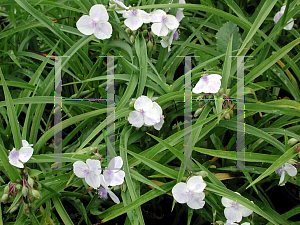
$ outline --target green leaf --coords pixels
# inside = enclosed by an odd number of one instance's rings
[[[226,23],[219,29],[219,30],[216,35],[217,43],[217,50],[222,53],[226,53],[227,49],[231,42],[231,36],[232,38],[232,50],[236,50],[239,49],[241,43],[241,39],[237,25],[230,21]]]
[[[56,209],[64,224],[73,225],[73,223],[71,219],[65,209],[60,199],[56,197],[53,197],[52,199],[54,206]]]

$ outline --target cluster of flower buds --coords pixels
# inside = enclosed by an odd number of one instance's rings
[[[42,187],[40,183],[37,181],[38,177],[30,177],[27,171],[28,168],[24,168],[21,173],[21,175],[23,178],[22,182],[15,183],[9,182],[4,189],[4,192],[1,198],[1,201],[3,204],[12,203],[14,202],[16,198],[18,198],[16,202],[18,202],[9,208],[8,212],[12,213],[16,211],[22,203],[23,205],[23,210],[24,214],[29,215],[29,208],[30,208],[34,207],[36,202],[42,198],[41,195],[40,191]],[[26,177],[27,175],[27,179],[26,181]]]

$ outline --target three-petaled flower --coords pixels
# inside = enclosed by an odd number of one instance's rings
[[[100,175],[100,183],[102,187],[99,188],[98,194],[100,198],[106,200],[107,198],[107,194],[109,194],[109,195],[113,201],[117,204],[121,203],[120,202],[119,198],[109,189],[106,183],[103,175]]]
[[[279,186],[284,186],[285,184],[285,183],[281,184],[283,182],[285,177],[285,173],[286,173],[290,176],[296,176],[297,174],[297,169],[292,165],[288,163],[285,163],[284,166],[282,166],[275,171],[276,174],[280,174],[281,175],[279,183],[280,184],[282,185]]]
[[[105,7],[101,4],[97,4],[93,6],[92,6],[89,12],[89,17],[88,15],[84,15],[80,17],[76,24],[77,27],[80,32],[86,35],[90,35],[93,34],[99,39],[107,39],[111,37],[112,33],[112,27],[110,23],[108,22],[109,16]]]
[[[126,11],[123,13],[123,17],[126,18],[124,22],[124,24],[132,30],[136,30],[142,26],[144,22],[145,23],[150,23],[151,21],[151,17],[148,13],[143,10],[137,9],[131,9],[133,10]]]
[[[202,176],[194,176],[189,179],[188,179],[187,183],[183,183],[183,182],[178,183],[173,187],[172,192],[174,198],[177,202],[182,204],[187,203],[188,206],[193,209],[199,209],[204,207],[205,201],[203,201],[205,197],[205,195],[203,191],[206,187],[206,183],[203,181]]]
[[[229,199],[225,197],[222,197],[221,202],[222,200],[222,204],[227,208],[224,209],[224,213],[228,223],[239,222],[242,220],[242,217],[247,217],[253,213],[253,211],[247,208],[240,204],[235,201]],[[239,195],[241,194],[237,192],[236,192],[235,193]]]
[[[201,92],[208,93],[217,93],[219,90],[221,86],[221,82],[222,76],[221,76],[217,74],[209,74],[211,75],[206,75],[202,76],[198,82],[193,89],[192,92],[196,94],[203,93]]]
[[[32,155],[34,150],[31,146],[33,146],[33,144],[29,144],[26,140],[22,140],[22,147],[17,151],[14,147],[10,152],[8,157],[9,159],[9,163],[14,166],[20,168],[24,168],[23,162],[24,163],[25,163],[30,159]]]
[[[175,16],[166,14],[166,12],[162,10],[156,10],[152,12],[151,13],[152,19],[153,25],[152,23],[151,29],[154,34],[158,36],[165,36],[171,31],[178,28],[179,24],[179,23],[176,17]]]
[[[121,169],[123,165],[123,161],[121,157],[120,156],[116,156],[118,157],[114,157],[109,163],[108,166],[103,172],[104,180],[106,185],[108,186],[112,186],[121,185],[124,181],[125,173],[123,170],[119,170]]]
[[[132,126],[140,128],[144,125],[148,126],[152,126],[156,124],[161,122],[162,116],[162,111],[158,109],[160,108],[161,109],[159,105],[155,102],[152,102],[152,100],[146,96],[142,96],[138,98],[137,99],[134,104],[135,111],[130,112],[128,119],[129,122]]]
[[[87,159],[85,163],[81,161],[76,161],[73,165],[73,170],[76,176],[80,178],[85,178],[85,180],[87,184],[95,189],[97,189],[100,185],[100,179],[101,169],[101,165],[99,160]]]
[[[282,6],[280,11],[275,14],[274,19],[275,24],[277,24],[277,23],[279,20],[283,15],[285,11],[286,6],[284,6],[286,5]],[[291,30],[294,24],[294,20],[292,17],[287,23],[287,24],[283,29],[287,30]]]

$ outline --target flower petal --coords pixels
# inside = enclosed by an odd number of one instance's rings
[[[177,10],[176,17],[176,18],[178,21],[179,22],[185,17],[183,13],[183,10],[178,8]]]
[[[283,29],[287,30],[291,30],[294,24],[294,21],[292,17],[287,23],[289,25],[286,25]]]
[[[224,210],[224,213],[227,220],[229,220],[233,222],[240,222],[242,219],[242,214],[235,208],[230,207],[226,207]]]
[[[202,192],[199,193],[195,193],[194,196],[192,196],[188,199],[187,204],[190,208],[195,209],[199,209],[204,207],[205,203],[206,202],[202,200],[205,198],[205,194]]]
[[[173,30],[178,28],[179,24],[179,23],[176,17],[172,15],[167,15],[167,22],[164,24],[171,30]]]
[[[193,93],[198,94],[204,92],[205,89],[206,91],[206,86],[207,84],[204,80],[200,78],[200,79],[193,89],[192,90]]]
[[[10,152],[8,157],[9,159],[9,163],[14,166],[20,168],[24,168],[24,166],[19,160],[19,152],[14,149],[16,148],[13,148]]]
[[[86,174],[85,179],[85,180],[87,184],[95,189],[99,188],[100,186],[100,175],[98,174],[93,173],[95,172],[90,171],[90,173]]]
[[[189,189],[197,193],[203,192],[204,188],[205,190],[206,184],[207,183],[204,183],[202,176],[194,176],[188,179],[190,180],[187,181],[187,185],[188,189]]]
[[[285,163],[284,168],[284,169],[288,174],[290,176],[296,176],[297,174],[297,169],[292,165],[288,163]]]
[[[29,147],[33,146],[33,144],[29,144],[26,140],[22,140],[22,146],[25,147]]]
[[[221,86],[221,81],[219,80],[215,80],[211,82],[208,82],[207,86],[206,87],[206,93],[217,93],[219,90]]]
[[[122,171],[119,171],[115,173],[114,174],[114,175],[110,183],[110,186],[115,186],[120,185],[124,182],[125,172],[121,170]]]
[[[186,184],[182,182],[178,183],[172,188],[172,194],[174,198],[177,202],[182,204],[187,202],[188,200],[188,196],[187,192],[189,191]]]
[[[222,76],[218,74],[211,74],[207,76],[208,81],[210,81],[221,80],[222,78]]]
[[[117,204],[121,203],[120,202],[119,198],[110,190],[108,188],[107,192],[108,190],[108,193],[113,201]]]
[[[223,206],[227,207],[231,207],[232,203],[233,201],[234,203],[234,201],[225,197],[222,197],[221,201],[223,205]]]
[[[281,17],[282,17],[283,13],[281,12],[277,12],[274,17],[274,21],[276,25]]]
[[[123,161],[121,157],[120,156],[116,156],[118,157],[115,157],[109,162],[108,167],[109,170],[117,170],[121,169],[123,165]]]
[[[130,17],[126,19],[125,18],[124,24],[133,31],[138,29],[139,28],[143,25],[143,20],[140,18],[136,16],[132,16],[134,17]]]
[[[243,217],[247,217],[251,215],[253,212],[253,211],[249,209],[242,205],[239,205],[238,208],[239,212],[241,213]]]
[[[107,191],[108,189],[108,187],[106,183],[103,175],[101,173],[99,179],[100,177],[100,185],[104,187]]]
[[[165,36],[167,35],[169,31],[167,27],[162,23],[154,23],[151,25],[151,29],[154,34],[158,36]]]
[[[96,174],[101,174],[101,164],[99,160],[92,159],[88,159],[87,158],[86,163],[88,166],[90,171],[92,171]]]
[[[151,99],[146,96],[142,96],[144,95],[141,96],[135,101],[134,108],[138,111],[142,109],[145,111],[147,111],[151,109],[152,109],[153,105],[153,103]]]
[[[160,122],[160,116],[161,116],[157,110],[156,109],[152,109],[150,110],[145,112],[144,115],[144,121],[145,125],[151,126],[155,125],[155,124]]]
[[[138,128],[143,126],[144,122],[144,118],[142,114],[141,116],[141,113],[137,111],[133,111],[131,112],[130,113],[128,119],[129,123],[133,126],[135,127],[139,127]]]
[[[30,147],[21,147],[19,151],[18,150],[19,154],[19,160],[23,162],[24,163],[26,163],[31,157],[33,153],[34,149]]]
[[[162,111],[163,112],[161,107],[155,102],[153,102],[153,108],[151,108],[157,110],[160,115],[162,115]]]
[[[160,23],[162,19],[163,16],[166,16],[166,12],[162,10],[158,9],[160,10],[156,10],[150,13],[150,14],[152,18],[152,22],[158,22]]]
[[[90,35],[94,33],[94,29],[92,21],[90,17],[86,15],[85,15],[81,17],[80,17],[78,21],[76,22],[76,26],[78,30],[82,33],[86,35]]]
[[[162,116],[161,115],[160,122],[155,124],[154,127],[156,130],[160,130],[164,122],[164,117]]]
[[[87,164],[81,161],[76,161],[73,165],[73,170],[76,176],[80,178],[84,178],[86,175],[87,174],[83,171],[88,170],[89,172],[89,169],[87,165],[85,165]]]
[[[151,15],[143,10],[137,9],[138,17],[142,19],[143,23],[149,23],[153,20],[152,19]]]
[[[107,11],[104,5],[100,4],[95,4],[97,5],[92,6],[89,12],[89,14],[92,20],[96,22],[107,22],[109,18]]]
[[[112,27],[110,23],[108,22],[101,22],[103,23],[98,23],[96,27],[95,26],[94,34],[97,38],[102,40],[103,39],[107,39],[111,37],[112,31]]]

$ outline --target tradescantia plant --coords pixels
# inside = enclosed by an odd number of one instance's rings
[[[179,0],[134,1],[124,0],[38,1],[17,0],[1,2],[0,15],[0,169],[0,191],[1,203],[0,224],[42,224],[189,224],[251,225],[258,224],[299,224],[299,173],[300,137],[299,120],[300,110],[299,13],[300,7],[298,1],[250,1],[234,0],[189,1]]]

